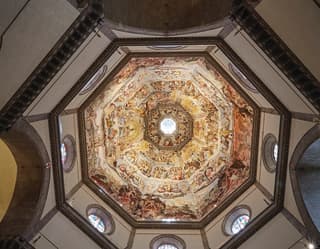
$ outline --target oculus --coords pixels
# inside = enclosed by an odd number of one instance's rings
[[[250,218],[249,215],[245,214],[241,215],[234,220],[231,226],[231,230],[233,234],[236,234],[240,232],[248,223]]]
[[[272,172],[270,173],[275,172],[276,168],[277,161],[278,157],[278,153],[279,147],[278,149],[277,139],[273,134],[269,133],[263,138],[262,154],[264,165],[267,171]]]
[[[82,95],[83,95],[91,91],[102,79],[105,75],[107,71],[108,68],[107,65],[103,65],[92,77],[85,85],[82,90],[81,90],[79,94]]]
[[[93,95],[83,108],[83,125],[86,142],[86,154],[87,172],[89,179],[103,191],[113,204],[115,203],[137,221],[200,221],[248,180],[251,172],[251,147],[253,136],[254,109],[238,91],[203,57],[178,56],[174,57],[139,57],[130,57],[120,70],[107,79],[103,86]]]
[[[156,107],[149,111],[149,110],[146,111],[145,124],[145,129],[144,134],[145,139],[154,145],[160,150],[173,150],[178,151],[184,146],[192,139],[193,121],[191,116],[180,104],[176,103],[165,103],[159,102]]]
[[[115,224],[113,219],[110,213],[108,212],[102,207],[98,205],[92,204],[87,207],[87,216],[88,220],[93,227],[97,229],[100,233],[104,233],[105,234],[110,235],[114,232],[115,228]]]
[[[178,249],[175,245],[169,244],[164,244],[160,245],[157,249]]]
[[[238,81],[244,88],[254,93],[258,93],[258,90],[256,88],[248,79],[234,64],[230,63],[229,62],[228,66],[231,73]]]
[[[175,235],[169,234],[163,234],[165,235],[160,235],[154,238],[150,243],[150,249],[186,249],[186,245],[183,239]]]
[[[76,153],[75,139],[74,138],[72,135],[66,135],[62,140],[62,142],[60,146],[61,160],[62,165],[64,172],[69,172],[73,169],[75,161]]]
[[[176,131],[177,127],[175,120],[171,118],[165,118],[160,121],[160,130],[163,134],[167,135],[171,135]]]
[[[251,212],[250,208],[244,205],[242,205],[235,208],[228,213],[225,218],[223,224],[223,230],[226,235],[234,235],[238,233],[245,228],[247,224],[248,224],[251,217]]]

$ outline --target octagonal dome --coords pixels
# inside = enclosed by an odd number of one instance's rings
[[[105,82],[104,87],[95,92],[84,109],[87,168],[88,177],[107,194],[108,198],[115,203],[137,221],[155,221],[172,220],[189,222],[200,221],[249,180],[252,165],[253,124],[255,116],[254,108],[239,91],[218,72],[204,56],[132,56],[121,69]]]

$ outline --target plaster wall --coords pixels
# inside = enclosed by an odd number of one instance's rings
[[[0,54],[0,69],[1,81],[6,83],[1,85],[0,100],[0,108],[2,108],[46,55],[75,19],[79,12],[71,6],[67,1],[59,0],[34,0],[29,2],[26,7],[13,24],[4,37]],[[11,7],[6,5],[1,11],[0,16],[9,8],[13,8],[11,16],[19,7],[15,7],[18,1],[14,1]],[[4,25],[6,24],[9,17],[4,17]]]

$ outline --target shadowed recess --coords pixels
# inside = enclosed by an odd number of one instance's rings
[[[169,32],[197,27],[199,30],[199,27],[211,25],[227,17],[231,9],[231,0],[174,0],[159,0],[155,1],[151,0],[125,0],[121,1],[115,0],[104,0],[104,9],[105,17],[110,23],[113,28],[120,30],[133,31],[132,28],[139,32],[150,30],[161,32]]]

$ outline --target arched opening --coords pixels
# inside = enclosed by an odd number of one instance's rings
[[[312,236],[314,240],[320,241],[320,201],[320,130],[320,126],[316,125],[305,134],[296,147],[290,163],[290,173],[293,191],[300,213],[305,224],[310,230],[310,236]]]
[[[17,165],[13,155],[11,151],[8,146],[4,143],[4,141],[0,139],[0,173],[1,177],[0,186],[0,223],[1,221],[5,215],[8,209],[12,199],[15,187],[17,175]]]
[[[109,0],[105,1],[106,8],[104,8],[104,15],[109,24],[112,29],[136,33],[153,34],[161,34],[165,33],[176,34],[182,34],[203,31],[217,27],[223,22],[224,18],[228,16],[232,6],[232,1],[228,0],[223,1],[211,0],[199,0],[195,1],[189,0],[178,0],[174,1],[162,0],[155,1],[149,0],[132,1],[126,0],[120,2],[116,0]],[[138,13],[145,13],[142,15]],[[136,11],[130,11],[134,9]]]
[[[7,132],[2,133],[0,137],[12,154],[16,163],[16,177],[14,189],[10,203],[3,214],[3,218],[0,223],[0,235],[6,237],[19,235],[27,239],[32,237],[37,230],[36,224],[38,224],[45,204],[49,185],[50,175],[50,171],[47,166],[49,162],[49,157],[44,144],[41,138],[32,126],[22,118]],[[8,172],[1,172],[1,176],[5,173],[5,178],[9,177]]]

